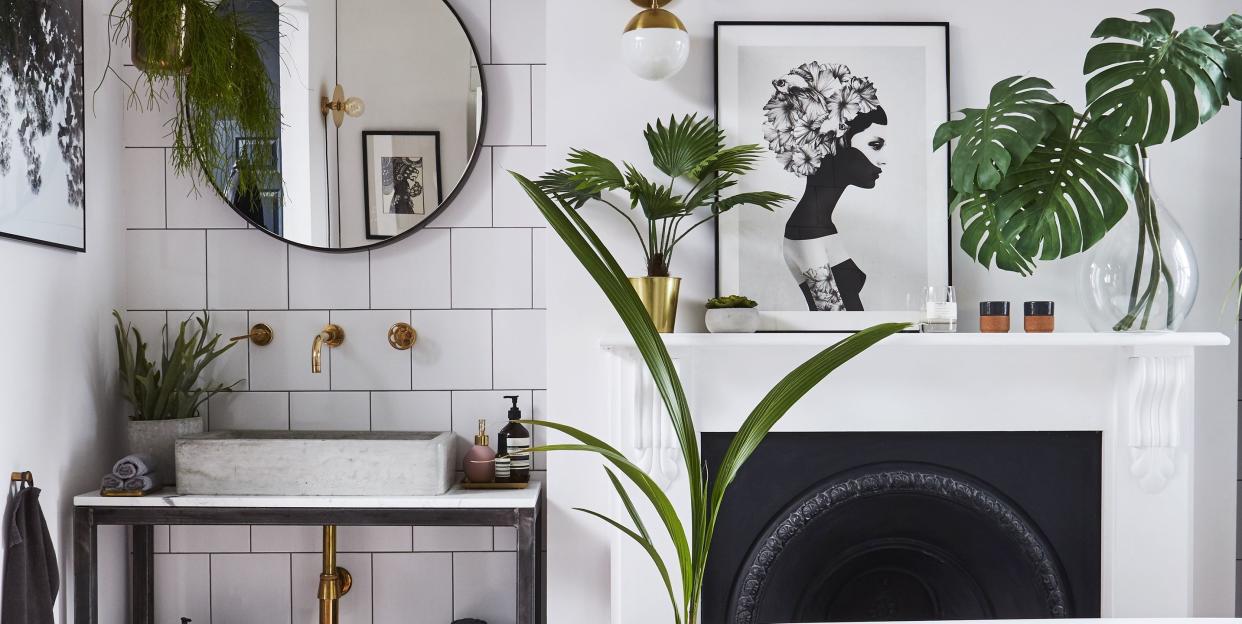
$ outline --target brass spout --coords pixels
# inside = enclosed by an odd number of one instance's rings
[[[329,347],[336,347],[341,345],[345,338],[344,330],[339,326],[335,324],[327,324],[320,333],[315,336],[312,347],[312,358],[311,373],[322,373],[321,356],[322,348],[325,344]]]
[[[348,593],[352,585],[352,577],[346,568],[336,566],[336,547],[337,527],[333,525],[324,525],[323,530],[323,569],[321,573],[317,596],[319,601],[320,613],[319,620],[320,624],[339,624],[339,599]]]

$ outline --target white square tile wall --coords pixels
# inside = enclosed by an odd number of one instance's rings
[[[505,422],[505,394],[517,394],[525,416],[545,416],[544,248],[547,243],[543,221],[505,169],[536,177],[547,168],[544,145],[544,0],[449,0],[477,46],[489,95],[489,122],[474,172],[451,205],[425,229],[405,240],[370,252],[327,254],[290,246],[248,226],[213,194],[194,195],[188,181],[175,175],[168,159],[167,114],[127,111],[124,121],[127,213],[127,317],[155,345],[165,321],[173,325],[198,310],[211,309],[214,330],[229,338],[260,322],[272,326],[276,340],[262,348],[242,340],[212,368],[212,378],[225,383],[244,378],[235,392],[215,396],[204,409],[211,429],[449,430],[458,432],[465,449],[480,417],[487,419],[493,436]],[[473,616],[498,624],[514,621],[514,531],[501,528],[407,527],[340,527],[341,562],[354,573],[355,588],[342,604],[343,620],[364,623],[433,622]],[[159,527],[157,620],[174,623],[184,616],[206,624],[313,621],[320,527]],[[309,372],[313,336],[331,320],[347,332],[343,347],[324,350],[322,374]],[[420,336],[411,351],[399,352],[387,345],[386,329],[399,319],[413,324]]]

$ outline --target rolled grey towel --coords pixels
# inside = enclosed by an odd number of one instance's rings
[[[162,486],[156,475],[149,474],[147,475],[141,475],[128,479],[124,480],[124,490],[133,492],[134,491],[147,493],[155,490]]]
[[[112,470],[115,475],[123,479],[130,479],[135,477],[154,473],[158,467],[155,461],[150,455],[144,454],[131,454],[122,458],[115,463]]]
[[[101,481],[101,489],[113,489],[117,490],[125,488],[124,487],[125,480],[113,474],[106,474]]]

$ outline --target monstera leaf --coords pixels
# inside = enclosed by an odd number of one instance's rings
[[[1235,14],[1229,17],[1225,22],[1207,27],[1207,31],[1211,34],[1226,56],[1225,67],[1230,96],[1235,99],[1242,100],[1242,16]]]
[[[1058,101],[1050,92],[1051,84],[1039,78],[1015,76],[1000,81],[992,87],[986,109],[962,109],[963,118],[941,124],[934,134],[933,151],[953,139],[960,139],[952,155],[951,173],[952,185],[959,193],[968,194],[996,188],[1012,167],[1020,165],[1056,124],[1049,108]]]
[[[1140,13],[1147,21],[1110,18],[1103,20],[1091,35],[1095,38],[1116,39],[1097,44],[1088,51],[1082,73],[1093,74],[1086,83],[1088,112],[1093,119],[1092,124],[1118,142],[1151,146],[1165,142],[1172,127],[1172,141],[1181,138],[1214,116],[1227,101],[1228,93],[1224,71],[1227,56],[1205,28],[1191,27],[1179,32],[1174,29],[1174,14],[1162,9],[1149,9]]]
[[[1087,127],[1068,105],[1058,103],[1049,110],[1056,120],[1054,129],[1019,166],[1014,167],[995,190],[977,192],[961,198],[957,205],[963,224],[962,249],[981,264],[1027,275],[1033,271],[1035,261],[1064,258],[1087,249],[1099,241],[1125,215],[1138,177],[1138,155],[1136,147],[1119,144]]]

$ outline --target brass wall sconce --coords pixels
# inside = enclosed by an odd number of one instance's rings
[[[417,331],[410,324],[403,322],[398,322],[390,327],[387,335],[390,346],[398,350],[409,350],[417,342]]]
[[[336,128],[340,128],[346,115],[357,119],[365,112],[365,103],[361,98],[354,96],[346,98],[343,86],[338,83],[334,88],[332,98],[321,97],[321,114],[327,116],[330,112]]]
[[[633,17],[624,29],[622,40],[622,57],[630,71],[643,79],[655,81],[666,79],[680,71],[687,62],[690,51],[690,39],[686,28],[679,18],[663,8],[673,0],[630,0],[635,4],[645,9]]]
[[[248,334],[237,336],[230,338],[230,342],[235,342],[243,340],[248,340],[258,346],[265,346],[271,343],[274,338],[274,333],[269,325],[262,323],[258,323],[252,326]]]
[[[322,348],[325,345],[331,348],[337,347],[344,343],[345,335],[344,330],[339,326],[335,324],[327,324],[320,333],[315,336],[312,346],[312,359],[311,372],[317,374],[322,372],[321,358]]]

